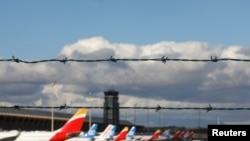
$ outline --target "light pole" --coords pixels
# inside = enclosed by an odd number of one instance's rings
[[[198,124],[199,128],[198,126],[199,133],[198,136],[200,139],[201,127],[201,119],[200,115],[201,117],[200,108],[198,113],[199,115],[198,114],[199,118],[199,124],[198,122],[199,126]]]
[[[134,107],[134,122],[136,126],[136,108],[137,104],[135,104]]]
[[[55,130],[54,129],[54,107],[53,109],[54,103],[53,104],[54,96],[54,87],[56,83],[56,81],[52,83],[52,89],[51,102],[51,131]]]
[[[89,130],[91,127],[91,121],[92,123],[91,118],[91,109],[89,109]],[[89,93],[90,97],[89,95],[89,100],[91,103],[92,100],[91,95],[92,97],[92,93],[90,91]]]
[[[158,117],[159,119],[158,120],[159,124],[159,128],[161,125],[161,110],[157,112],[159,112],[158,115],[159,113]]]

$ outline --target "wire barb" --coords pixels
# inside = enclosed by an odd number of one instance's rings
[[[155,107],[156,112],[160,111],[162,108],[160,105],[157,105],[156,109]]]
[[[209,105],[206,109],[206,112],[208,112],[214,109],[213,108],[209,103]]]
[[[59,110],[71,108],[65,104],[60,106],[59,105]]]
[[[17,63],[19,63],[19,59],[14,57],[15,56],[12,56],[12,60]]]
[[[18,105],[14,105],[13,108],[17,110],[20,110],[22,108]]]
[[[117,58],[116,60],[113,56],[110,56],[109,61],[116,62],[117,62]]]
[[[162,56],[161,61],[165,64],[168,59],[169,58],[164,56],[166,55]]]
[[[211,55],[211,61],[214,62],[218,62],[218,60],[216,56],[213,58]]]
[[[60,60],[60,62],[64,63],[64,64],[68,61],[66,56],[65,59]]]

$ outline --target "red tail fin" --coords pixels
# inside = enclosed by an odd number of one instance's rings
[[[161,130],[159,129],[157,130],[156,130],[152,136],[151,135],[150,141],[157,139],[160,135],[161,134]]]
[[[179,134],[178,138],[180,139],[184,138],[185,131],[183,131]]]
[[[122,131],[118,134],[114,140],[115,141],[120,141],[126,138],[126,136],[128,132],[128,127],[124,127]]]
[[[81,108],[83,109],[79,109],[65,124],[59,129],[55,132],[55,135],[48,141],[63,141],[69,138],[73,137],[77,135],[81,132],[83,124],[84,123],[87,112],[87,109]]]
[[[190,132],[188,138],[191,139],[193,138],[194,132],[192,132],[194,131]]]
[[[181,131],[179,130],[177,131],[176,131],[172,138],[173,139],[178,139],[178,138],[181,133]]]

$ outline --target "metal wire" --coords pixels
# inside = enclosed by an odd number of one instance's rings
[[[250,62],[250,59],[245,59],[227,58],[217,58],[216,56],[214,57],[211,56],[210,59],[187,59],[183,58],[181,59],[169,58],[165,56],[163,56],[160,58],[122,58],[115,58],[112,56],[109,57],[111,58],[103,59],[95,59],[91,60],[87,59],[68,59],[67,57],[63,59],[48,59],[31,61],[23,60],[12,56],[12,58],[10,59],[0,59],[0,62],[12,62],[21,63],[32,64],[36,63],[53,62],[60,62],[66,64],[64,63],[71,62],[109,62],[134,61],[159,61],[165,64],[168,61],[181,61],[198,62],[212,62],[229,61],[247,62]]]
[[[223,107],[213,107],[210,105],[206,107],[162,107],[159,105],[158,105],[155,107],[128,107],[124,106],[118,107],[107,107],[99,106],[95,107],[91,106],[68,106],[65,104],[66,105],[56,106],[23,106],[19,105],[9,106],[0,106],[0,108],[11,108],[19,110],[24,109],[30,109],[28,108],[37,109],[50,109],[52,108],[61,110],[64,109],[74,108],[79,109],[79,108],[96,109],[105,109],[103,108],[110,109],[116,108],[123,109],[152,109],[156,111],[157,112],[161,110],[206,110],[206,112],[208,112],[214,110],[250,110],[250,108],[236,107],[227,107],[229,108]]]

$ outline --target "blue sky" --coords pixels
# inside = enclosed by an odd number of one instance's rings
[[[174,41],[178,42],[193,41],[197,41],[206,42],[215,46],[220,45],[226,47],[230,45],[239,45],[249,47],[250,26],[250,19],[248,18],[250,11],[249,6],[250,2],[246,0],[234,1],[230,0],[194,1],[184,1],[176,0],[172,1],[166,0],[119,0],[76,0],[72,1],[62,0],[56,0],[50,1],[46,0],[38,1],[27,0],[23,1],[11,0],[4,0],[0,2],[0,27],[1,57],[8,58],[14,55],[20,58],[29,59],[56,58],[58,53],[64,45],[73,43],[80,39],[98,36],[104,37],[110,41],[120,43],[130,43],[140,45],[152,44],[161,41]]]
[[[249,16],[250,10],[250,0],[213,0],[205,1],[191,0],[187,1],[175,0],[65,0],[43,0],[39,1],[29,0],[0,0],[0,58],[11,58],[11,56],[26,60],[49,59],[53,58],[104,59],[111,56],[125,58],[149,58],[167,56],[171,58],[182,58],[207,59],[215,55],[220,58],[228,58],[249,59],[250,53],[250,20]],[[76,106],[92,106],[88,99],[91,92],[98,107],[103,105],[103,92],[113,87],[120,92],[120,105],[125,106],[137,105],[142,106],[155,106],[159,104],[164,107],[205,107],[209,105],[220,107],[249,107],[250,69],[249,63],[224,61],[216,63],[210,62],[169,62],[165,64],[157,62],[124,62],[80,63],[53,63],[28,64],[4,62],[0,63],[0,93],[2,97],[0,105],[50,105],[51,92],[58,98],[55,105],[72,104]],[[208,115],[205,111],[201,113],[205,125],[218,119],[218,115],[226,123],[249,123],[249,113],[244,111],[229,112],[225,111],[211,111]],[[167,124],[173,124],[193,126],[197,125],[197,111],[173,111],[167,111]],[[138,111],[141,124],[145,123],[147,113]],[[133,120],[133,111],[129,113],[121,112],[121,117],[127,117]],[[159,124],[158,117],[152,117],[151,126]],[[57,85],[51,91],[51,84],[57,80]],[[94,114],[100,114],[100,111],[93,111]],[[152,110],[151,115],[157,115]]]

